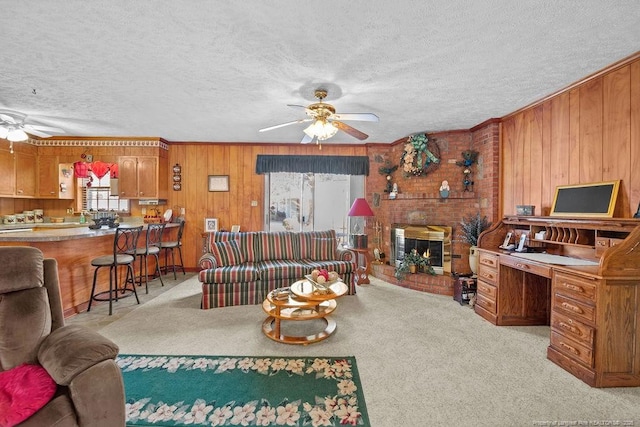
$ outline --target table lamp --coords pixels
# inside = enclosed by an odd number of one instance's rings
[[[353,203],[351,208],[348,213],[348,217],[370,217],[374,216],[374,212],[371,209],[365,198],[356,198]],[[353,228],[353,233],[350,237],[350,246],[357,248],[368,248],[367,236],[363,232],[364,228],[360,222],[356,222]]]

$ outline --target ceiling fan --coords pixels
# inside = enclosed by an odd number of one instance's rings
[[[322,102],[327,95],[326,89],[316,89],[314,95],[320,101],[306,107],[301,105],[287,104],[291,107],[304,109],[308,117],[265,128],[259,130],[259,132],[263,132],[299,123],[312,122],[311,125],[304,129],[305,134],[300,143],[306,143],[322,141],[332,137],[340,130],[360,140],[365,140],[368,135],[344,123],[343,121],[360,121],[379,122],[379,117],[372,113],[345,113],[337,114],[335,109],[332,105]]]
[[[8,139],[10,142],[24,141],[28,139],[27,133],[43,138],[47,138],[51,136],[51,133],[64,133],[64,130],[54,127],[35,124],[27,122],[27,115],[13,110],[0,109],[0,138]]]

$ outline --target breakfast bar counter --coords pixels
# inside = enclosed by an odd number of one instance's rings
[[[87,224],[72,224],[68,223],[50,224],[28,224],[34,227],[23,231],[12,230],[5,227],[0,231],[0,246],[31,246],[40,249],[43,253],[45,258],[53,258],[57,260],[58,264],[63,310],[66,317],[86,310],[90,296],[94,269],[91,265],[91,260],[96,257],[112,253],[115,229],[90,229]],[[98,274],[97,290],[108,290],[109,279],[107,269],[104,274]],[[170,229],[177,228],[179,224],[173,223],[167,223],[167,235]],[[144,235],[140,236],[138,247],[144,246]],[[143,223],[130,223],[121,226],[137,226]],[[165,236],[164,240],[170,239]]]

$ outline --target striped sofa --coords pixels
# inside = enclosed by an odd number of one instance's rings
[[[355,254],[348,250],[338,249],[335,230],[305,232],[214,232],[206,234],[205,253],[199,260],[199,279],[202,284],[202,296],[201,309],[239,305],[261,304],[271,290],[290,285],[315,269],[325,268],[330,271],[336,271],[349,288],[349,294],[355,294],[354,275],[357,269]]]

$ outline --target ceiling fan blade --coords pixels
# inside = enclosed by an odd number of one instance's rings
[[[313,120],[309,118],[305,118],[307,119],[301,119],[289,122],[260,129],[257,131],[262,132],[269,131],[275,129],[287,126],[294,124],[306,122]]]
[[[313,142],[313,141],[315,138],[314,136],[313,138],[306,134],[305,134],[301,141],[302,144],[307,144]]]
[[[339,121],[332,121],[333,124],[340,130],[360,140],[364,140],[368,138],[368,135],[346,124]]]
[[[35,129],[29,128],[25,126],[24,130],[28,133],[42,138],[48,138],[52,136],[52,135],[49,134]]]
[[[64,130],[56,127],[42,125],[27,124],[23,125],[23,126],[26,132],[33,131],[40,131],[58,133],[64,133]]]
[[[287,104],[287,106],[296,108],[300,108],[304,109],[306,114],[311,117],[315,117],[316,115],[315,111],[314,111],[310,109],[306,106],[299,105],[295,104]]]
[[[4,109],[0,109],[0,121],[2,121],[11,124],[17,124],[22,123],[26,119],[27,115],[16,111]]]
[[[334,114],[331,116],[337,120],[347,120],[362,121],[375,122],[379,122],[379,117],[372,113],[342,113],[338,114]]]

